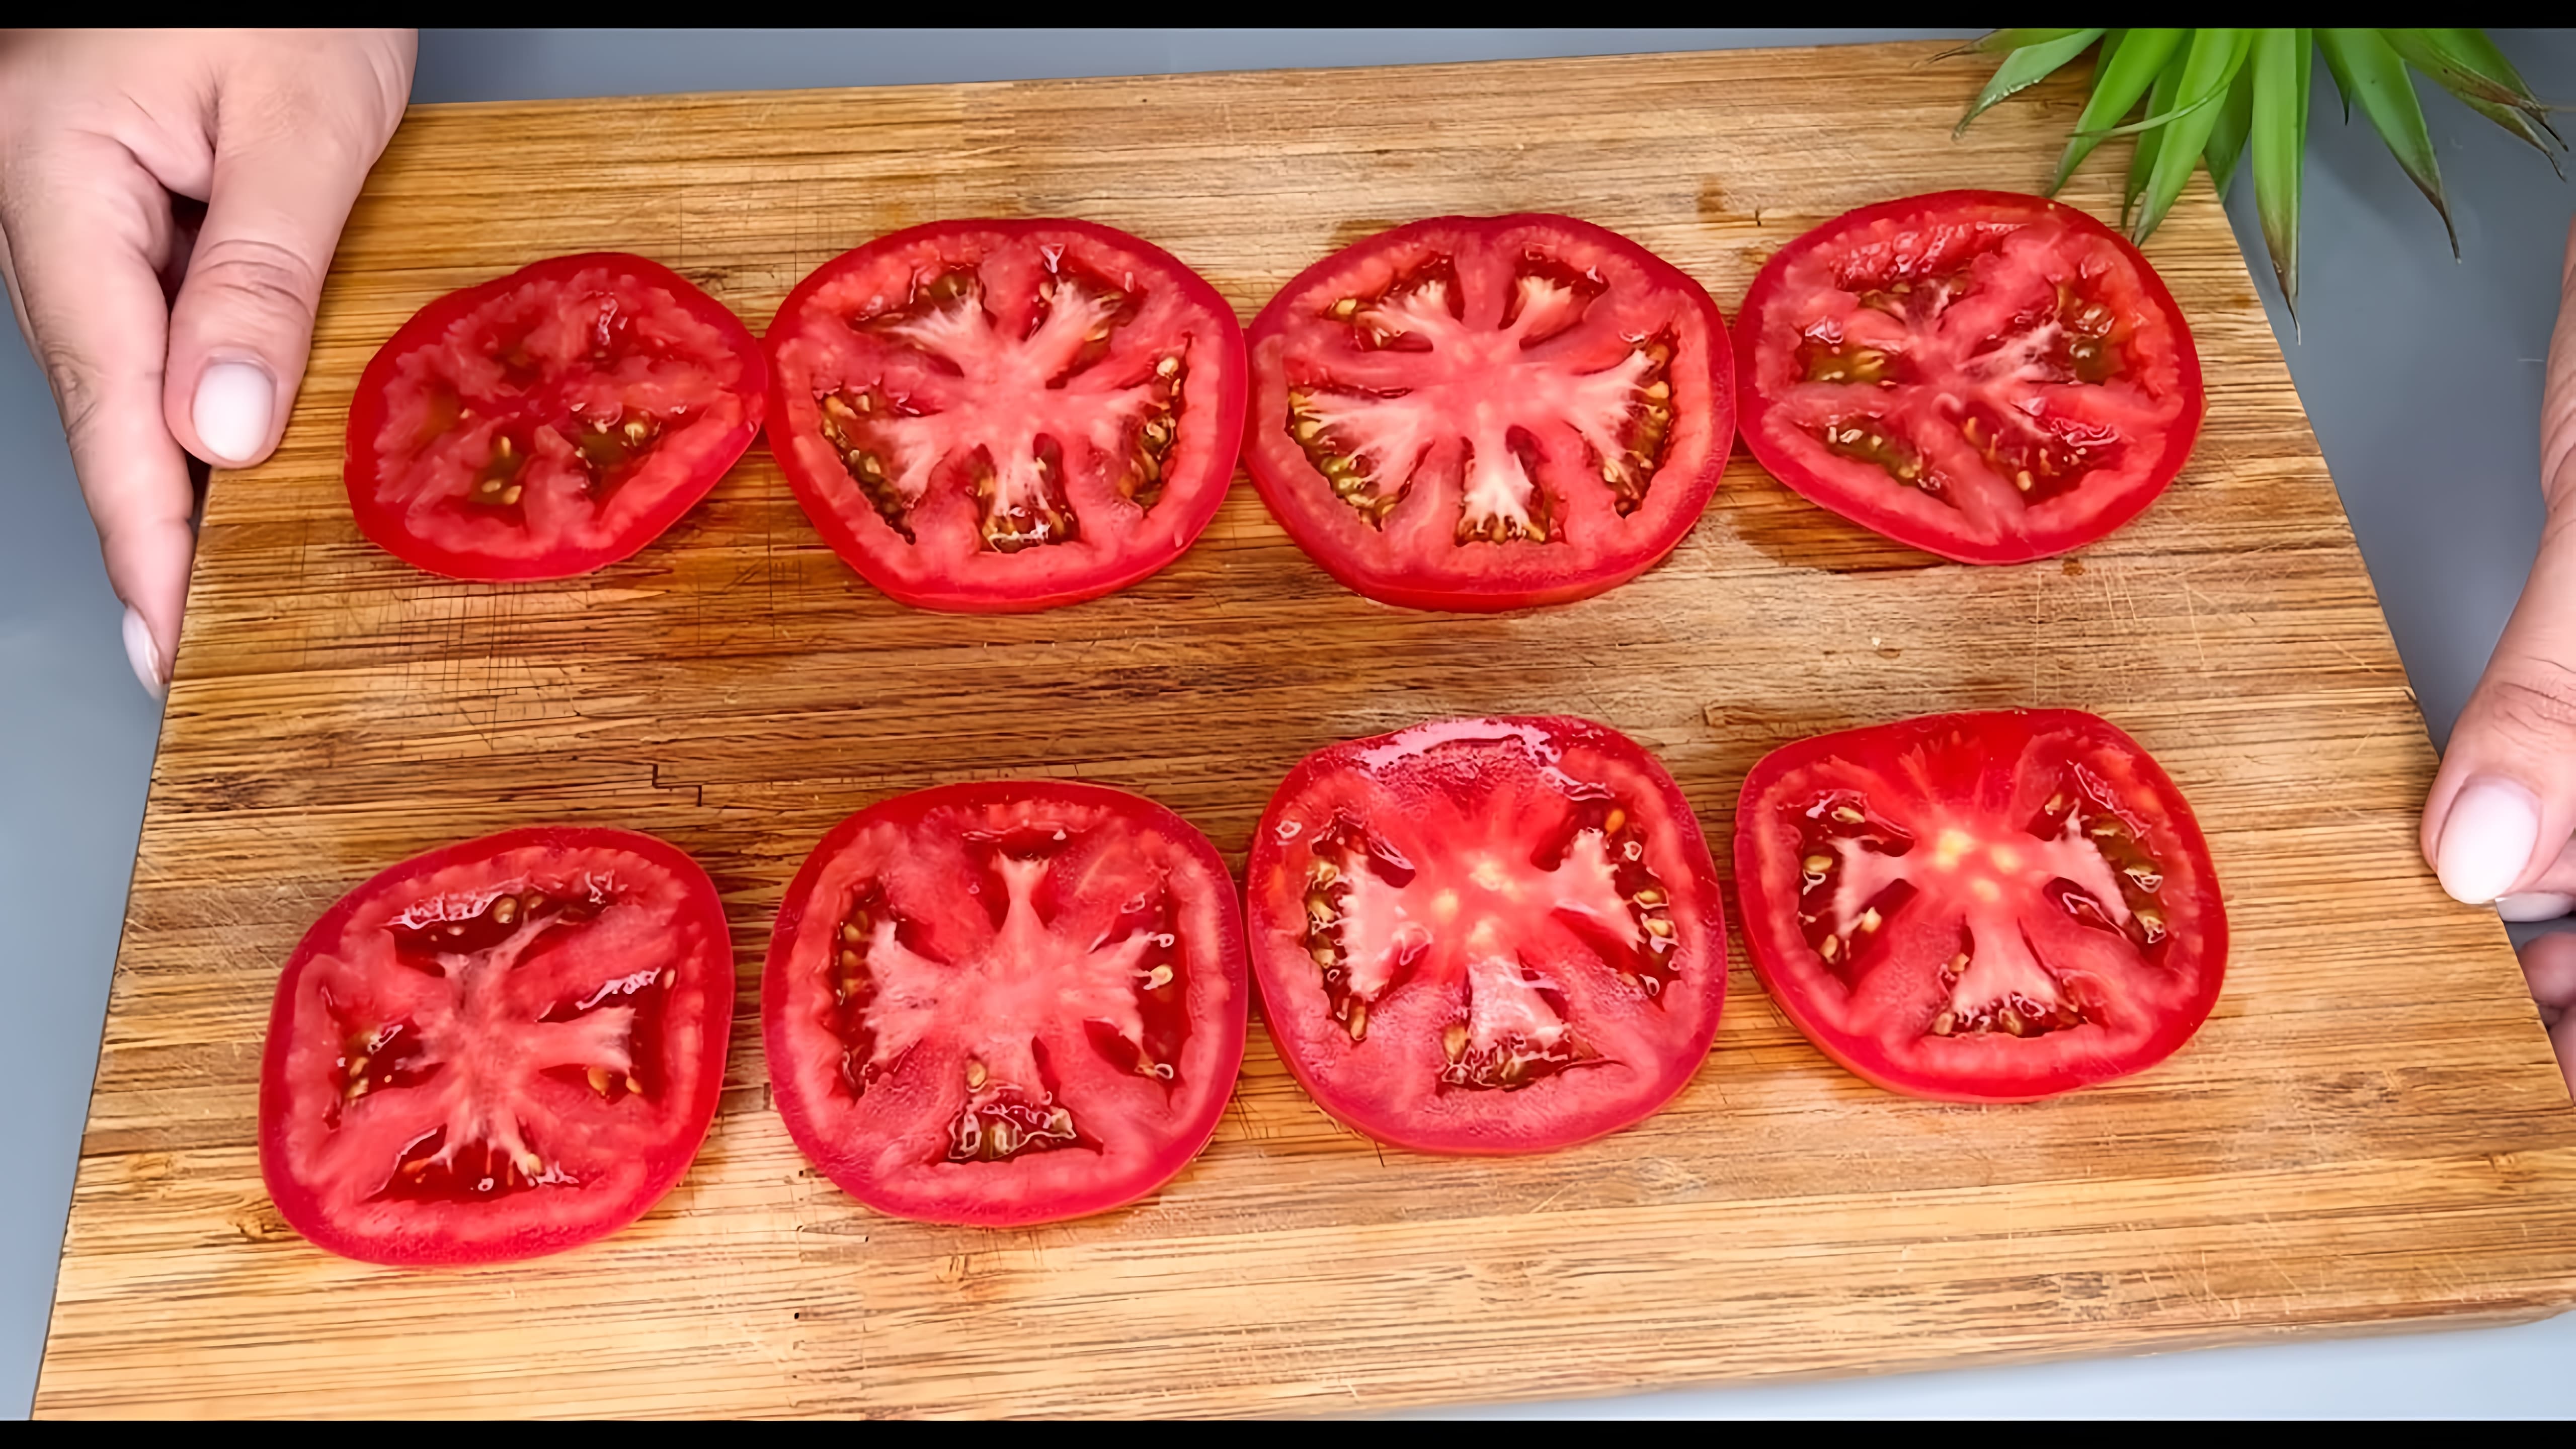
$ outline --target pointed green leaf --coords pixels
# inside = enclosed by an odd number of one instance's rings
[[[2218,106],[2205,103],[2225,96],[2245,58],[2252,32],[2245,29],[2212,29],[2196,30],[2187,50],[2176,94],[2183,98],[2156,154],[2131,227],[2131,240],[2142,244],[2160,224],[2196,168],[2221,112]]]
[[[2514,107],[2491,103],[2465,96],[2459,96],[2464,104],[2541,152],[2563,180],[2566,174],[2557,154],[2566,144],[2549,128],[2545,120]]]
[[[2216,190],[2224,197],[2246,145],[2249,130],[2252,99],[2252,67],[2240,64],[2225,99],[2221,104],[2204,151],[2204,157]],[[2255,39],[2269,32],[2257,30],[2254,34]]]
[[[2379,32],[2383,40],[2404,60],[2465,101],[2474,98],[2498,105],[2539,108],[2508,65],[2503,76],[2490,76],[2455,52],[2453,37],[2465,32],[2384,28]]]
[[[2315,32],[2318,36],[2318,48],[2323,52],[2330,75],[2334,82],[2342,108],[2344,124],[2350,124],[2354,81],[2336,51],[2322,43],[2322,32]]]
[[[2135,145],[2130,171],[2123,186],[2122,225],[2126,227],[2137,199],[2144,190],[2167,132],[2160,127],[2141,132]],[[2186,47],[2178,46],[2152,84],[2146,107],[2150,121],[2169,116],[2187,58]]]
[[[2457,62],[2516,93],[2514,108],[2524,113],[2563,150],[2568,145],[2546,118],[2549,107],[2540,102],[2513,66],[2483,30],[2472,28],[2437,29],[2427,32],[2435,44],[2442,46]]]
[[[2048,42],[2016,49],[2007,56],[1954,130],[1954,136],[1962,133],[1976,117],[2001,100],[2047,77],[2074,58],[2103,34],[2102,28],[2070,32]]]
[[[2566,145],[2547,121],[2546,111],[2516,71],[2480,30],[2468,29],[2383,30],[2381,33],[2399,55],[2478,113],[2542,152],[2563,175],[2555,154]]]
[[[2252,79],[2249,152],[2257,209],[2266,246],[2295,326],[2298,279],[2297,254],[2304,150],[2313,44],[2308,30],[2266,29],[2255,37],[2247,69]]]
[[[1967,44],[1939,54],[1935,59],[1945,59],[1969,53],[1999,54],[2035,45],[2046,44],[2076,33],[2070,29],[1996,29]]]
[[[2405,172],[2438,211],[2457,257],[2459,251],[2456,231],[2449,218],[2436,156],[2420,105],[2402,59],[2374,29],[2320,29],[2316,34],[2331,66],[2352,79],[2348,99],[2357,100]]]
[[[2116,33],[2105,38],[2103,54],[2097,66],[2094,89],[2066,145],[2055,176],[2044,193],[2053,196],[2088,155],[2100,144],[2104,133],[2122,119],[2148,92],[2177,50],[2186,31],[2176,28],[2140,28]]]

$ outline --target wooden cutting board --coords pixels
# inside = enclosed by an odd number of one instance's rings
[[[491,587],[417,574],[359,539],[338,476],[349,389],[375,347],[428,298],[552,253],[631,248],[681,269],[758,326],[806,270],[871,235],[939,216],[1075,215],[1138,231],[1201,269],[1244,315],[1324,251],[1395,222],[1438,212],[1570,211],[1624,231],[1702,279],[1731,315],[1761,260],[1807,227],[1862,202],[1941,187],[2042,185],[2078,98],[2063,82],[1949,137],[1984,68],[1916,45],[1462,66],[416,109],[376,172],[341,244],[305,389],[275,459],[215,483],[139,854],[37,1403],[41,1413],[1226,1413],[1335,1410],[2176,1347],[2292,1331],[2535,1318],[2576,1300],[2576,1119],[2495,914],[2448,903],[2416,854],[2415,813],[2435,760],[2352,537],[2223,214],[2199,181],[2148,249],[2194,324],[2211,380],[2207,432],[2187,473],[2145,517],[2081,556],[1992,570],[1938,564],[1805,505],[1739,456],[1712,509],[1667,563],[1606,598],[1502,618],[1397,613],[1344,593],[1297,553],[1242,484],[1191,555],[1122,596],[1026,618],[907,613],[862,583],[815,538],[764,448],[636,560],[569,583]],[[2217,1015],[2179,1057],[2129,1082],[2023,1108],[1928,1105],[1867,1088],[1806,1046],[1739,962],[1719,1046],[1678,1104],[1614,1139],[1535,1160],[1445,1161],[1379,1148],[1334,1127],[1289,1080],[1257,1027],[1237,1097],[1211,1150],[1162,1194],[1123,1213],[1018,1233],[919,1226],[868,1213],[805,1167],[770,1106],[756,1028],[756,976],[771,916],[800,857],[847,811],[940,780],[1074,776],[1150,793],[1200,824],[1237,863],[1266,795],[1296,757],[1327,742],[1449,713],[1558,710],[1603,719],[1659,749],[1719,843],[1750,763],[1800,735],[1939,709],[2080,705],[2130,729],[2171,768],[2208,827],[2238,945]],[[641,1223],[596,1246],[512,1268],[405,1274],[329,1258],[287,1230],[262,1192],[252,1146],[256,1067],[275,972],[309,920],[381,865],[441,842],[542,819],[634,826],[695,852],[726,894],[742,978],[724,1110],[690,1177]],[[2109,215],[2119,155],[2105,155],[2070,198]]]

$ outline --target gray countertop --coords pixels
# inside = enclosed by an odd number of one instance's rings
[[[2454,264],[2438,221],[2362,122],[2347,124],[2319,66],[2306,187],[2302,337],[2278,307],[2243,177],[2229,206],[2437,742],[2446,736],[2512,606],[2539,537],[2536,421],[2563,246],[2576,196],[2539,157],[2428,86],[2426,102],[2464,253]],[[160,712],[132,681],[119,640],[121,608],[107,588],[43,378],[16,335],[0,345],[0,417],[8,524],[0,529],[0,972],[13,1003],[0,1021],[0,1154],[0,1372],[0,1409],[22,1414],[31,1396]],[[565,32],[425,32],[415,100],[448,101],[1374,64],[1803,44],[1971,32],[1676,30],[1572,31]],[[1573,1415],[2564,1415],[2576,1316],[2514,1329],[2249,1347],[2164,1356],[1747,1388],[1693,1390],[1497,1411]],[[2498,32],[2500,42],[2544,99],[2576,99],[2576,33]]]

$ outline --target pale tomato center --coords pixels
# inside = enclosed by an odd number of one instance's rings
[[[566,1144],[544,1142],[529,1121],[553,1116],[532,1107],[549,1073],[579,1082],[610,1103],[646,1096],[655,1067],[639,1051],[638,1026],[645,1007],[659,1005],[675,982],[678,942],[615,929],[617,950],[593,958],[577,937],[612,929],[600,919],[618,906],[614,884],[593,877],[571,895],[525,882],[471,901],[429,900],[410,907],[392,927],[396,957],[412,973],[398,1018],[341,1023],[348,1050],[335,1062],[343,1106],[337,1124],[359,1129],[380,1118],[410,1124],[395,1161],[353,1171],[391,1171],[381,1190],[386,1196],[480,1198],[581,1180],[562,1158]],[[349,1133],[350,1151],[366,1152],[375,1131]]]
[[[1957,945],[1942,973],[1948,1004],[1931,1022],[1932,1035],[1999,1030],[2022,1037],[2086,1024],[2089,1007],[2034,947],[2024,914],[2034,909],[2054,909],[2105,932],[2141,962],[2162,944],[2161,873],[2140,844],[2134,825],[2109,806],[2100,782],[2075,769],[2036,819],[2019,825],[1977,815],[1936,814],[1907,832],[1872,816],[1865,799],[1852,792],[1830,792],[1804,811],[1801,917],[1809,942],[1833,970],[1852,981],[1874,968],[1899,916],[1912,913],[1956,922]]]
[[[1665,450],[1671,425],[1668,340],[1638,337],[1609,365],[1578,369],[1540,345],[1578,326],[1599,288],[1530,268],[1515,276],[1508,297],[1466,296],[1455,269],[1436,265],[1399,280],[1375,298],[1343,298],[1328,315],[1346,323],[1357,346],[1401,360],[1401,386],[1373,386],[1375,368],[1352,364],[1348,384],[1291,391],[1289,432],[1343,501],[1380,526],[1427,470],[1457,479],[1455,541],[1545,544],[1565,528],[1564,510],[1540,483],[1544,458],[1580,455],[1587,476],[1616,495],[1620,515],[1637,506]]]
[[[1174,1081],[1179,1033],[1174,1022],[1148,1023],[1148,1007],[1172,1017],[1185,987],[1167,898],[1148,892],[1127,903],[1116,925],[1095,939],[1076,939],[1043,916],[1035,900],[1056,864],[1051,857],[1001,853],[993,861],[1006,896],[1000,923],[976,949],[947,960],[913,945],[904,918],[885,905],[881,892],[864,891],[840,926],[836,996],[847,1013],[845,1085],[860,1094],[927,1041],[963,1050],[958,1080],[944,1088],[958,1101],[949,1150],[951,1160],[1006,1160],[1021,1153],[1073,1146],[1086,1140],[1073,1105],[1061,1099],[1049,1051],[1091,1050],[1141,1075]],[[1074,1022],[1085,1035],[1075,1048],[1065,1029]]]

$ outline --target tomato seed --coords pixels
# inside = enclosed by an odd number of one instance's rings
[[[1363,1041],[1365,1037],[1368,1015],[1367,1003],[1363,1001],[1353,1001],[1349,1008],[1345,1023],[1351,1040],[1355,1043]]]
[[[965,1081],[969,1091],[980,1090],[989,1079],[988,1069],[981,1061],[970,1059],[965,1067]]]
[[[599,1067],[590,1067],[586,1074],[588,1085],[602,1097],[609,1095],[611,1079],[607,1071]]]
[[[1444,1050],[1448,1060],[1454,1063],[1460,1059],[1469,1037],[1469,1028],[1463,1023],[1453,1022],[1444,1029],[1443,1036]]]
[[[1813,854],[1805,857],[1801,863],[1803,871],[1808,876],[1820,878],[1831,870],[1834,864],[1832,857],[1821,854]]]

